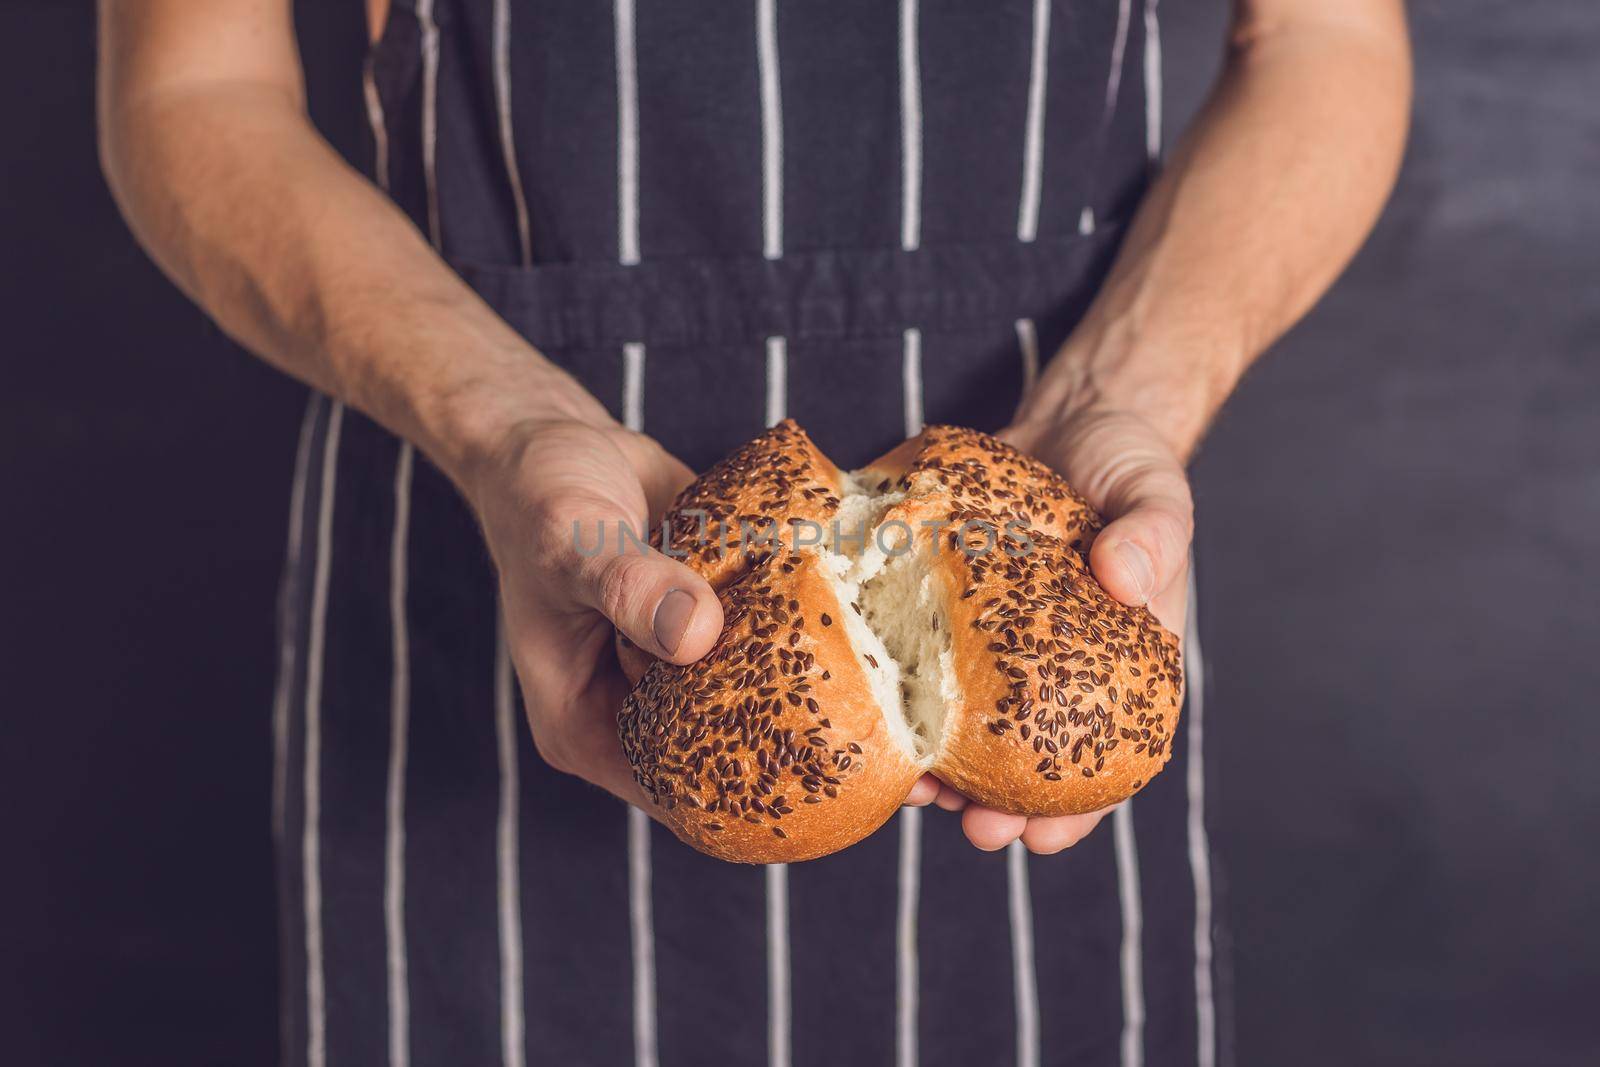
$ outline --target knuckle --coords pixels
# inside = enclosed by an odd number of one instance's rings
[[[531,509],[532,526],[536,541],[552,553],[566,555],[594,539],[598,521],[588,509],[569,499],[560,498],[535,503]]]
[[[1134,503],[1133,509],[1124,515],[1125,522],[1119,528],[1124,536],[1139,543],[1157,556],[1161,563],[1172,564],[1186,556],[1195,528],[1193,509],[1186,497],[1167,496],[1163,497],[1147,497]]]
[[[1029,851],[1037,855],[1047,856],[1068,850],[1075,846],[1081,838],[1069,836],[1030,843],[1027,844]]]
[[[1129,482],[1135,501],[1176,515],[1192,511],[1192,495],[1187,479],[1180,470],[1163,465],[1145,467]]]
[[[644,557],[625,555],[611,556],[602,561],[591,576],[596,588],[599,609],[609,618],[619,620],[630,618],[642,605],[648,587],[648,566]]]
[[[1193,538],[1194,528],[1193,514],[1191,509],[1163,509],[1159,514],[1157,532],[1163,549],[1181,554]]]

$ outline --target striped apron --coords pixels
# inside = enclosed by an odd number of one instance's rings
[[[974,851],[952,814],[906,810],[870,839],[833,857],[789,868],[728,866],[691,851],[641,814],[539,760],[497,632],[495,585],[473,518],[435,467],[359,414],[318,395],[305,414],[294,487],[275,723],[285,1062],[312,1066],[388,1064],[1214,1064],[1224,1032],[1213,983],[1214,906],[1201,770],[1203,663],[1190,626],[1190,695],[1176,756],[1165,772],[1079,847],[1052,857]],[[1161,141],[1156,0],[899,0],[675,0],[398,0],[367,70],[377,180],[497,312],[616,412],[698,470],[782,416],[794,416],[841,465],[858,465],[931,420],[996,429],[1090,301],[1146,184]]]

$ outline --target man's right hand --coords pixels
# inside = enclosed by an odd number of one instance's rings
[[[615,721],[627,689],[613,650],[613,624],[645,652],[686,664],[709,651],[721,629],[721,609],[709,585],[685,567],[654,552],[617,549],[619,522],[640,538],[692,474],[651,440],[623,429],[574,380],[535,351],[447,266],[403,212],[326,144],[306,117],[290,0],[101,0],[100,135],[106,176],[137,236],[171,277],[234,338],[282,369],[368,415],[424,452],[450,476],[476,510],[497,566],[508,647],[520,678],[534,740],[547,761],[637,803],[642,801],[622,754]],[[604,551],[586,558],[573,541],[576,521],[589,547],[603,526]]]
[[[507,648],[521,683],[529,723],[538,751],[549,765],[600,785],[625,800],[649,809],[621,751],[615,718],[631,686],[619,668],[613,646],[613,626],[646,652],[678,664],[691,663],[711,650],[722,627],[722,611],[712,587],[686,566],[640,544],[648,541],[649,527],[694,475],[652,440],[608,421],[561,419],[524,422],[463,487],[482,524],[497,569]]]

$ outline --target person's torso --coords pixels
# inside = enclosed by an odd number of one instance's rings
[[[1191,1062],[1213,1012],[1196,960],[1203,925],[1183,754],[1110,826],[1058,857],[980,855],[946,813],[903,815],[844,853],[790,868],[746,869],[707,859],[594,788],[544,765],[523,726],[498,640],[493,580],[471,515],[436,469],[367,420],[319,397],[309,412],[297,483],[301,507],[286,585],[279,763],[287,1059],[307,1063],[997,1063]],[[858,3],[845,0],[397,0],[373,58],[368,94],[377,153],[373,174],[487,303],[625,420],[699,470],[780,417],[794,417],[844,466],[862,462],[930,421],[997,428],[1091,300],[1146,183],[1160,133],[1155,0]]]

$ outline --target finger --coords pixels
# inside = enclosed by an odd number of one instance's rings
[[[630,805],[644,809],[654,817],[656,807],[638,784],[615,736],[615,727],[609,729],[610,739],[593,736],[578,739],[577,747],[572,756],[572,766],[566,770],[604,789]]]
[[[1005,847],[1020,837],[1026,827],[1027,819],[1023,816],[1009,814],[974,804],[966,808],[962,816],[963,831],[974,846],[983,851],[995,851]]]
[[[661,517],[675,501],[681,492],[695,480],[695,473],[682,462],[658,449],[657,463],[651,464],[641,478],[641,483],[646,495],[648,511],[652,524],[658,524]]]
[[[1181,635],[1186,632],[1185,625],[1187,617],[1188,591],[1188,567],[1186,563],[1172,582],[1149,602],[1149,609],[1167,629],[1175,634]]]
[[[602,788],[630,804],[651,811],[654,807],[638,784],[624,755],[616,723],[616,713],[628,691],[624,681],[613,671],[597,671],[575,692],[565,694],[547,684],[550,673],[518,666],[524,704],[535,745],[542,759],[553,769],[579,777]],[[551,714],[557,707],[568,701],[566,713]]]
[[[932,802],[939,794],[941,786],[937,779],[928,774],[924,774],[916,782],[903,803],[905,806],[922,807]]]
[[[951,812],[957,812],[963,810],[969,803],[969,799],[964,795],[941,782],[935,803],[940,809]]]
[[[1033,854],[1050,855],[1074,846],[1090,833],[1111,809],[1107,808],[1093,813],[1055,817],[1029,819],[1028,824],[1021,835],[1022,842]]]
[[[572,576],[572,598],[603,613],[635,646],[661,659],[681,664],[693,662],[711,650],[722,627],[723,617],[719,601],[708,583],[689,568],[655,551],[628,544],[614,550],[605,550],[583,561]]]
[[[695,480],[695,474],[690,468],[665,450],[652,438],[642,433],[627,431],[614,438],[614,442],[637,475],[646,499],[647,512],[653,523],[667,510],[681,491]]]
[[[1193,526],[1193,506],[1187,480],[1175,461],[1157,460],[1136,468],[1119,481],[1106,509],[1117,517],[1094,539],[1089,560],[1096,577],[1112,596],[1129,605],[1146,605],[1181,574],[1187,561]]]

